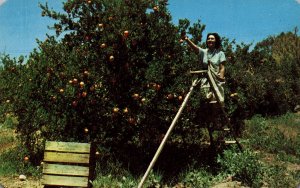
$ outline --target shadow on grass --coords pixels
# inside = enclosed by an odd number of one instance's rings
[[[211,147],[207,145],[182,145],[182,147],[175,144],[166,144],[154,166],[153,170],[158,173],[162,175],[162,182],[167,183],[167,184],[177,182],[181,174],[192,168],[202,168],[209,169],[211,174],[217,174],[219,169],[219,165],[217,163],[217,158],[218,154],[221,154],[224,148],[218,149]],[[97,161],[103,166],[101,168],[108,170],[110,163],[117,161],[120,165],[119,167],[123,169],[127,169],[134,177],[139,178],[144,174],[156,151],[159,146],[150,146],[138,148],[128,145],[117,152],[109,156],[103,157]],[[113,170],[108,173],[118,173],[117,169]]]

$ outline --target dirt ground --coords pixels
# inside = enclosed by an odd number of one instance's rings
[[[0,188],[2,188],[1,185],[5,187],[3,188],[43,188],[43,187],[40,182],[40,180],[31,178],[30,177],[24,181],[20,181],[19,178],[20,177],[12,176],[10,177],[0,177]],[[240,182],[233,181],[231,182],[227,182],[221,183],[212,187],[213,188],[247,188],[243,186],[242,186]],[[183,188],[180,186],[178,186],[178,188]],[[174,187],[177,188],[177,186]]]
[[[0,177],[0,183],[0,188],[3,188],[1,185],[5,188],[43,188],[43,186],[41,184],[40,180],[30,177],[24,181],[19,180],[19,177],[15,176],[10,176],[12,177]],[[240,182],[234,181],[231,181],[227,182],[221,183],[212,187],[213,188],[247,188],[247,187],[242,186]],[[175,188],[185,188],[179,185],[179,186],[172,187]]]
[[[7,177],[0,177],[0,185],[5,186],[3,187],[5,188],[41,188],[43,187],[38,179],[34,179],[30,177],[27,179],[23,181],[19,180],[19,177],[17,176],[11,176]],[[2,188],[1,186],[0,187],[1,188]]]

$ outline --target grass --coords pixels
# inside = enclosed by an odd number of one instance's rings
[[[24,161],[24,156],[26,156],[23,146],[22,148],[18,143],[14,129],[15,125],[18,123],[17,119],[9,114],[7,114],[4,123],[0,124],[0,147],[1,145],[0,152],[0,176],[10,176],[22,174],[32,175],[37,176],[39,175],[41,170],[37,167],[34,166],[29,163],[31,162]]]
[[[1,153],[5,150],[14,146],[15,140],[14,134],[12,129],[2,128],[0,130],[0,146],[1,144],[0,153]]]
[[[0,146],[1,144],[0,153],[0,162],[1,160],[0,167],[0,176],[7,175],[11,175],[16,174],[16,169],[18,169],[18,167],[15,162],[15,154],[12,154],[13,149],[15,146],[16,139],[15,138],[14,131],[11,127],[11,118],[8,118],[10,119],[4,122],[4,123],[0,125]]]
[[[117,161],[115,161],[111,159],[107,160],[108,159],[100,159],[101,162],[96,164],[96,172],[97,176],[95,180],[93,182],[93,187],[97,188],[114,187],[124,187],[124,188],[128,187],[133,187],[137,184],[136,180],[137,179],[132,176],[130,172],[122,167],[122,164]]]
[[[219,183],[238,181],[245,186],[258,187],[264,186],[269,187],[295,187],[299,184],[300,174],[300,141],[299,137],[300,129],[300,114],[289,113],[281,116],[265,118],[261,116],[256,116],[246,122],[243,138],[250,141],[246,143],[244,152],[240,152],[234,147],[227,148],[223,153],[218,156],[218,161],[212,166],[207,163],[197,162],[205,159],[194,157],[194,163],[189,163],[190,165],[183,168],[178,173],[178,177],[174,178],[166,176],[165,172],[158,168],[151,172],[147,180],[145,187],[173,187],[177,188],[198,187],[212,187]],[[41,170],[29,163],[24,163],[24,151],[17,145],[12,121],[6,121],[0,127],[0,145],[3,146],[0,150],[0,176],[16,175],[20,173],[39,177]],[[139,182],[144,172],[135,173],[122,162],[116,160],[115,156],[106,157],[106,158],[98,159],[96,169],[96,178],[93,182],[93,187],[117,187],[128,188],[135,187]],[[182,153],[178,153],[178,149],[174,149],[178,156],[187,156]],[[170,160],[163,160],[166,165],[175,159]],[[197,155],[194,153],[190,153],[189,156]],[[174,151],[172,156],[177,155]],[[160,163],[156,165],[161,167]],[[190,152],[193,150],[185,150]]]
[[[289,113],[282,116],[271,118],[265,118],[260,116],[256,116],[247,122],[247,126],[246,128],[245,135],[250,141],[248,146],[254,149],[262,151],[266,153],[276,154],[278,158],[284,160],[288,160],[289,162],[300,163],[300,127],[300,115],[298,114]]]
[[[263,163],[264,179],[263,179],[265,184],[270,187],[295,187],[299,184],[300,174],[300,126],[300,114],[292,113],[288,113],[282,116],[266,118],[261,116],[256,116],[246,122],[245,138],[249,139],[249,143],[248,147],[260,155],[260,159]]]
[[[6,176],[13,175],[17,174],[18,165],[17,165],[11,161],[14,161],[14,159],[10,158],[11,152],[6,152],[2,154],[1,153],[0,159],[1,163],[0,164],[0,176]]]
[[[19,165],[17,161],[16,162],[16,157],[17,151],[13,149],[9,148],[11,149],[9,149],[5,151],[1,152],[0,159],[1,163],[0,164],[0,176],[14,175],[17,174],[17,169],[19,169]]]
[[[12,148],[15,144],[15,138],[14,131],[13,129],[14,125],[18,123],[17,119],[12,116],[9,114],[7,114],[5,118],[5,119],[4,123],[0,124],[0,146],[1,144],[0,153],[1,153],[5,150],[9,149],[7,148]]]

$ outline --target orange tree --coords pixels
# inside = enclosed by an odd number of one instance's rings
[[[63,3],[64,14],[50,9],[47,5],[41,5],[43,16],[47,16],[57,21],[52,28],[57,32],[55,36],[48,36],[45,41],[38,41],[39,48],[31,53],[26,64],[20,66],[21,75],[18,82],[22,83],[17,89],[19,94],[15,98],[14,110],[20,121],[17,130],[33,161],[38,161],[41,156],[44,140],[80,141],[95,142],[107,149],[109,148],[113,151],[120,151],[128,145],[141,146],[157,144],[161,139],[184,98],[191,83],[191,79],[187,72],[192,67],[196,57],[190,55],[180,40],[179,31],[188,29],[194,37],[196,42],[201,40],[201,34],[204,28],[199,22],[190,27],[188,20],[181,20],[178,27],[171,23],[171,16],[167,9],[167,1],[127,0],[123,1],[99,0],[86,1],[78,0],[70,0]],[[193,133],[188,126],[191,121],[187,120],[175,132],[174,140],[182,143],[183,137],[181,133],[185,131]],[[197,116],[191,108],[198,108],[196,99],[188,109],[190,115]],[[201,134],[197,134],[200,139]]]
[[[2,91],[0,95],[0,113],[1,115],[0,120],[1,122],[5,121],[6,116],[14,114],[13,113],[13,106],[16,100],[15,101],[17,95],[19,95],[18,91],[19,91],[17,88],[21,87],[20,78],[21,73],[20,69],[22,62],[23,64],[24,58],[21,56],[18,60],[16,59],[10,59],[8,55],[2,54],[0,54],[0,89]]]

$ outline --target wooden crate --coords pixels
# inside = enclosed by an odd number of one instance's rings
[[[90,187],[89,179],[90,180],[94,177],[94,155],[95,151],[90,143],[61,142],[47,141],[45,145],[44,159],[43,170],[42,183],[45,187],[52,186],[58,186],[81,187]]]

